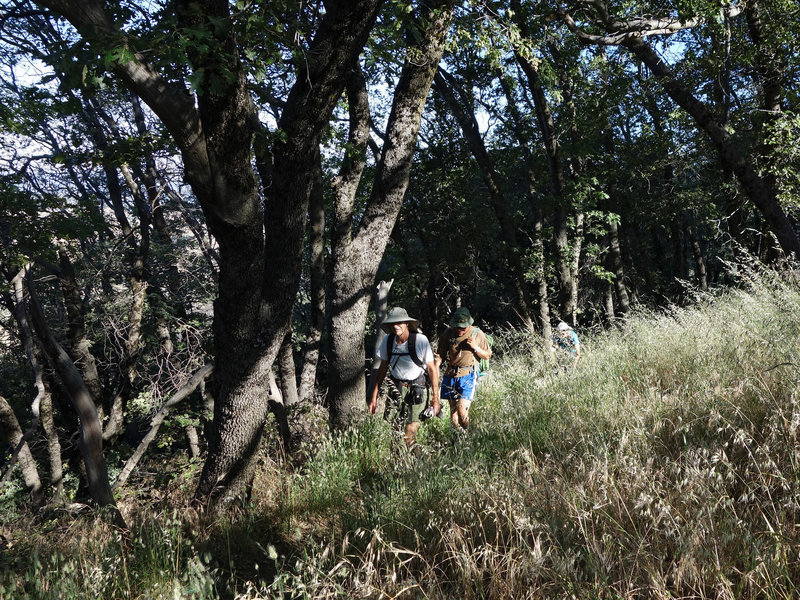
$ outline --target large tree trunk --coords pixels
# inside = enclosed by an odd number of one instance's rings
[[[447,31],[452,18],[454,0],[435,0],[426,3],[419,20],[422,30],[417,42],[410,48],[396,88],[383,148],[370,198],[356,235],[351,238],[354,194],[361,174],[368,135],[368,110],[362,76],[356,72],[348,82],[348,96],[351,106],[351,137],[357,141],[345,160],[361,164],[344,165],[337,194],[336,220],[334,224],[333,257],[333,272],[331,278],[331,337],[330,388],[331,424],[336,427],[344,427],[363,415],[365,407],[364,337],[363,333],[372,287],[380,261],[398,215],[407,186],[424,104],[443,52]]]
[[[323,186],[321,167],[318,160],[314,170],[314,182],[310,199],[309,218],[310,274],[309,272],[311,318],[304,348],[300,374],[298,396],[301,401],[311,401],[314,397],[316,377],[321,349],[322,334],[325,324],[325,305],[326,301],[325,280],[325,216]]]
[[[358,0],[326,3],[327,11],[300,65],[278,126],[283,134],[274,147],[273,181],[264,183],[270,194],[262,204],[252,164],[253,107],[233,27],[209,27],[210,22],[224,22],[231,18],[228,3],[199,2],[176,5],[181,27],[207,29],[216,51],[202,54],[192,47],[190,59],[195,69],[203,69],[207,85],[195,97],[162,76],[142,53],[136,52],[105,11],[101,0],[41,0],[41,4],[63,13],[80,32],[133,53],[131,60],[115,62],[112,67],[124,84],[145,101],[166,126],[182,155],[186,178],[203,209],[209,229],[219,243],[219,294],[214,307],[214,329],[216,360],[216,402],[208,455],[197,491],[198,499],[231,499],[247,491],[253,476],[256,456],[266,416],[270,369],[288,329],[298,284],[312,170],[320,136],[343,89],[343,76],[364,46],[383,0]]]
[[[228,488],[227,497],[243,492],[252,480],[254,461],[267,411],[270,369],[289,327],[301,269],[301,254],[314,169],[321,133],[343,89],[344,73],[355,61],[374,22],[380,2],[364,0],[344,5],[327,13],[307,55],[306,68],[299,73],[278,126],[287,136],[274,147],[273,179],[264,210],[266,239],[264,244],[259,230],[255,250],[250,235],[241,236],[219,222],[212,230],[221,244],[220,296],[215,306],[215,336],[217,340],[218,388],[215,404],[215,426],[198,491],[200,497],[208,496],[221,484]],[[264,247],[263,258],[253,260],[253,254],[257,247]],[[259,284],[257,289],[243,283],[249,280]]]

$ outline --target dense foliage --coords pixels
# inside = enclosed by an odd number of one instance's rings
[[[192,597],[269,595],[284,586],[318,596],[344,590],[365,595],[421,589],[428,595],[634,596],[638,594],[790,597],[798,574],[793,533],[765,534],[795,517],[796,460],[787,440],[795,435],[791,314],[797,290],[789,279],[800,249],[799,7],[789,0],[625,2],[510,0],[388,0],[247,2],[3,0],[0,24],[0,144],[0,549],[12,551],[4,572],[16,574],[2,593],[147,597],[148,586]],[[444,422],[422,428],[430,460],[416,461],[402,453],[388,424],[364,419],[362,404],[381,301],[408,309],[434,341],[457,306],[469,306],[481,328],[498,335],[502,369],[483,386],[474,433],[455,442]],[[589,342],[578,373],[556,379],[549,371],[551,325],[565,319]],[[95,539],[78,540],[63,529],[70,520],[97,528]],[[41,529],[41,552],[19,538],[19,522]],[[61,570],[85,575],[74,585],[48,575]],[[240,549],[220,540],[240,534],[248,541]],[[753,527],[732,538],[735,522]],[[66,559],[83,542],[87,553]]]
[[[736,274],[745,286],[718,296],[701,296],[694,307],[635,314],[622,329],[583,335],[585,353],[574,373],[556,371],[549,353],[516,330],[498,336],[498,354],[473,411],[475,428],[467,437],[454,433],[446,421],[433,422],[421,430],[424,453],[414,459],[405,449],[400,434],[376,417],[343,435],[322,434],[307,450],[308,460],[290,473],[266,457],[249,505],[223,521],[207,524],[189,506],[196,464],[174,454],[167,470],[152,464],[120,500],[136,524],[127,540],[91,512],[19,515],[12,494],[4,495],[4,562],[0,598],[109,597],[156,598],[300,598],[397,596],[439,598],[648,597],[791,598],[798,594],[797,521],[800,502],[798,479],[797,324],[800,296],[797,282],[744,268]]]

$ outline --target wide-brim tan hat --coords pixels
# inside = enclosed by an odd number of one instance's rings
[[[388,311],[387,316],[381,324],[381,329],[386,333],[392,333],[392,324],[403,323],[408,323],[409,330],[416,332],[418,329],[418,322],[415,318],[410,317],[405,309],[396,306]]]

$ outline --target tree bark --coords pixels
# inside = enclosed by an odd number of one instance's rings
[[[290,406],[298,403],[299,399],[298,394],[292,337],[291,330],[287,335],[280,349],[278,357],[278,364],[280,371],[280,385],[284,406]]]
[[[338,191],[334,239],[332,244],[333,266],[331,293],[331,323],[330,384],[331,422],[334,427],[343,428],[365,414],[365,381],[364,362],[365,356],[363,332],[371,291],[380,261],[398,215],[407,186],[424,104],[444,49],[447,31],[452,19],[454,0],[431,0],[424,5],[419,21],[423,25],[416,42],[410,47],[396,88],[382,152],[370,197],[356,235],[351,237],[353,218],[353,197],[347,197],[344,188],[359,180],[363,165],[343,166],[341,187]],[[368,110],[362,84],[355,75],[348,83],[348,99],[358,106],[358,114],[351,112],[351,133],[358,137],[357,156],[348,152],[348,159],[362,164],[367,140],[363,135],[365,114],[368,127]]]
[[[578,319],[578,294],[580,279],[580,259],[583,247],[584,235],[584,222],[585,216],[584,211],[580,210],[576,213],[575,220],[575,233],[571,249],[570,264],[570,287],[568,301],[564,309],[571,311],[565,314],[569,315],[570,322],[574,325],[577,325]]]
[[[309,231],[310,271],[309,275],[311,316],[309,324],[309,329],[304,347],[298,394],[299,400],[307,402],[313,400],[322,339],[322,333],[325,326],[325,307],[326,301],[325,278],[325,213],[322,174],[319,156],[314,169],[314,182],[310,199],[309,214]]]
[[[753,55],[755,63],[754,76],[755,82],[760,90],[760,109],[753,117],[761,141],[755,149],[762,167],[762,176],[772,195],[777,198],[780,193],[780,181],[776,171],[778,150],[771,138],[774,126],[780,118],[782,111],[781,100],[785,66],[785,61],[782,54],[769,46],[767,28],[762,16],[762,8],[760,0],[751,0],[746,3],[745,12],[749,35],[756,49]]]
[[[5,482],[13,470],[14,465],[19,462],[24,482],[34,504],[37,505],[41,503],[44,497],[44,490],[39,475],[36,463],[26,442],[19,422],[12,408],[4,397],[0,394],[0,426],[4,436],[14,448],[10,463],[8,464],[0,482]]]
[[[694,229],[691,224],[687,223],[686,228],[687,235],[692,249],[695,265],[695,274],[697,278],[697,283],[702,291],[708,291],[708,286],[707,273],[705,263],[700,245],[695,233]]]
[[[84,462],[91,497],[100,507],[111,507],[113,520],[122,527],[126,527],[123,519],[117,508],[110,485],[102,445],[102,429],[94,402],[79,373],[73,362],[56,340],[45,319],[32,281],[26,274],[27,285],[30,296],[30,303],[32,322],[40,343],[51,364],[57,372],[68,395],[80,418],[80,433],[79,446]]]
[[[630,311],[630,299],[625,284],[625,274],[623,266],[622,256],[619,237],[619,228],[616,221],[612,220],[608,226],[609,249],[610,265],[612,273],[614,273],[614,290],[616,294],[617,304],[619,313],[624,316]]]
[[[262,203],[251,161],[254,111],[233,27],[209,27],[209,23],[232,19],[228,4],[208,1],[177,4],[180,27],[206,29],[216,51],[203,54],[197,46],[190,51],[193,68],[203,69],[206,81],[213,81],[194,98],[184,87],[164,78],[143,54],[132,49],[126,33],[117,29],[99,0],[40,0],[42,4],[64,14],[84,37],[129,50],[134,58],[113,63],[112,68],[126,86],[148,104],[171,134],[183,158],[185,177],[203,209],[209,229],[219,243],[219,294],[214,307],[214,329],[216,360],[216,394],[214,422],[209,442],[209,452],[197,491],[198,501],[230,500],[246,492],[254,474],[255,458],[266,416],[270,369],[288,329],[298,283],[312,169],[321,134],[343,89],[343,75],[363,48],[383,0],[364,0],[330,3],[299,69],[278,125],[283,134],[273,147],[274,167],[266,201]]]
[[[372,387],[375,383],[378,369],[377,363],[374,359],[377,355],[385,333],[381,330],[381,325],[386,316],[388,309],[388,298],[390,290],[394,280],[380,281],[376,287],[373,295],[373,299],[375,319],[375,335],[373,343],[373,350],[372,354],[369,358],[371,362],[370,375],[367,383],[365,401],[368,401],[368,396]],[[376,414],[384,414],[383,397],[379,396],[376,410]]]
[[[61,444],[53,421],[52,397],[46,381],[25,306],[24,281],[24,270],[11,281],[12,295],[3,295],[8,307],[13,314],[19,330],[24,349],[34,375],[34,384],[37,391],[37,395],[32,403],[32,413],[40,419],[47,440],[51,483],[54,488],[52,500],[57,504],[63,500],[63,462],[61,456]]]
[[[57,505],[64,504],[63,463],[61,453],[61,445],[55,425],[53,411],[52,396],[48,388],[42,399],[40,407],[40,413],[41,423],[47,440],[50,476],[50,484],[53,488],[52,498],[52,502]]]

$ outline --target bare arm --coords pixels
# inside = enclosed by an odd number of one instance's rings
[[[438,414],[440,408],[439,393],[439,368],[437,362],[435,361],[428,362],[426,366],[432,389],[433,408],[434,414]]]
[[[388,370],[389,362],[378,359],[380,362],[374,381],[374,385],[370,391],[369,410],[370,414],[374,414],[376,409],[378,392]]]

